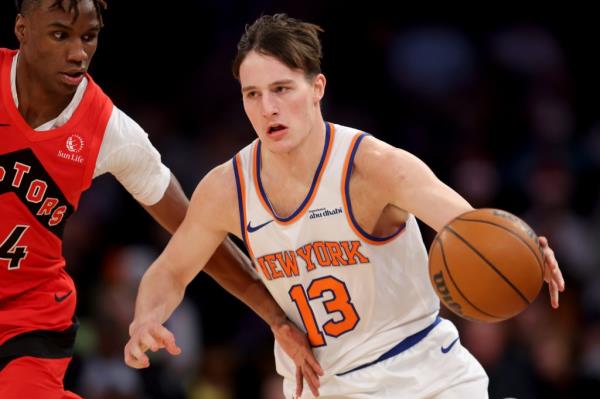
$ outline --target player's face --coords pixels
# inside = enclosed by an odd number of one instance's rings
[[[25,72],[27,79],[36,81],[41,87],[49,92],[64,95],[73,93],[83,78],[83,74],[89,66],[97,46],[97,40],[100,27],[97,13],[92,0],[82,0],[78,1],[79,15],[74,21],[74,12],[70,13],[55,7],[50,9],[55,0],[42,0],[41,4],[32,9],[26,16],[18,15],[15,27],[15,32],[20,43],[20,56],[19,63],[24,62],[25,68],[19,69]],[[63,1],[64,8],[68,8],[68,1]]]
[[[312,131],[322,125],[322,118],[319,104],[324,92],[325,82],[325,77],[321,74],[311,79],[307,79],[303,71],[291,69],[276,58],[251,51],[240,65],[240,78],[245,112],[260,139],[268,149],[274,152],[288,152],[295,148]]]

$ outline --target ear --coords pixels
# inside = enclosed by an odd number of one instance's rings
[[[15,25],[14,30],[16,36],[19,42],[22,44],[25,39],[26,29],[26,22],[25,18],[22,14],[18,14],[16,17]]]
[[[313,99],[314,103],[319,103],[323,97],[325,92],[326,83],[326,79],[324,75],[320,73],[314,78],[313,85]]]

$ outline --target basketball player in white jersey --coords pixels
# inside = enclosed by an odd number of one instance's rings
[[[201,269],[219,243],[229,231],[244,240],[254,261],[254,270],[287,315],[296,324],[304,328],[324,372],[312,394],[326,398],[487,398],[488,379],[483,368],[461,344],[454,324],[438,316],[439,302],[429,282],[426,252],[415,217],[438,230],[455,217],[473,208],[459,195],[436,178],[429,168],[414,156],[355,129],[323,121],[320,106],[327,82],[320,70],[321,47],[318,36],[320,27],[280,15],[261,17],[246,30],[239,43],[233,72],[241,84],[244,109],[258,137],[230,161],[212,170],[197,186],[186,218],[160,257],[155,261],[141,281],[129,343],[125,347],[126,362],[133,367],[140,365],[149,330],[162,324],[174,310],[186,286]],[[275,350],[277,370],[284,378],[284,396],[312,397],[308,390],[302,391],[302,374],[309,381],[319,378],[310,368],[298,370],[276,343]],[[565,288],[558,265],[546,240],[541,238],[552,305],[558,307],[558,292]]]

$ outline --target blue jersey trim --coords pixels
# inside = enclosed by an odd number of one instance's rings
[[[361,142],[368,134],[366,133],[362,133],[355,143],[347,166],[346,179],[344,187],[348,210],[348,213],[355,228],[365,237],[370,240],[378,242],[384,242],[393,238],[402,232],[406,226],[405,222],[399,227],[397,231],[386,237],[380,237],[374,236],[366,232],[358,223],[353,214],[349,189],[350,187],[350,180],[354,159],[359,146]]]
[[[443,319],[438,315],[433,323],[428,326],[422,330],[412,335],[407,337],[399,343],[383,354],[380,357],[373,361],[362,365],[342,373],[336,374],[338,376],[342,376],[355,371],[368,367],[372,365],[390,358],[399,354],[407,350],[417,344],[429,334]]]
[[[314,191],[322,169],[330,144],[331,137],[330,130],[330,124],[325,122],[326,128],[326,134],[324,146],[321,158],[313,178],[312,184],[308,193],[298,209],[289,216],[284,218],[279,217],[273,209],[264,189],[262,183],[260,175],[261,165],[261,141],[257,143],[256,175],[260,194],[268,205],[274,217],[281,222],[287,222],[295,218],[306,206]]]
[[[239,212],[240,228],[241,228],[240,232],[244,243],[247,249],[249,248],[248,243],[246,240],[246,236],[245,231],[246,225],[244,215],[244,211],[243,207],[244,207],[242,196],[242,190],[240,180],[240,175],[238,169],[236,160],[237,156],[235,156],[232,160],[233,165],[236,184],[238,203]],[[252,263],[253,267],[256,269],[253,261]]]

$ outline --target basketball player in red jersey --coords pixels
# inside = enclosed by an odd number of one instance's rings
[[[19,51],[0,49],[0,282],[0,398],[78,398],[75,394],[64,390],[62,381],[71,356],[77,326],[73,319],[76,302],[75,284],[65,271],[65,261],[62,255],[62,233],[67,219],[76,209],[81,193],[89,187],[94,177],[107,172],[112,173],[161,225],[173,233],[185,215],[188,200],[142,128],[115,106],[86,72],[95,51],[102,22],[101,11],[106,5],[104,0],[21,0],[16,2],[19,13],[15,25],[15,32],[20,43]],[[239,269],[247,266],[248,259],[227,239],[217,250],[209,266],[209,273],[227,289],[250,306],[270,325],[279,342],[287,347],[300,368],[310,364],[317,366],[305,336],[290,323],[272,298],[261,285]],[[173,336],[164,329],[158,328],[150,332],[150,349],[166,348],[172,354],[180,353]]]

